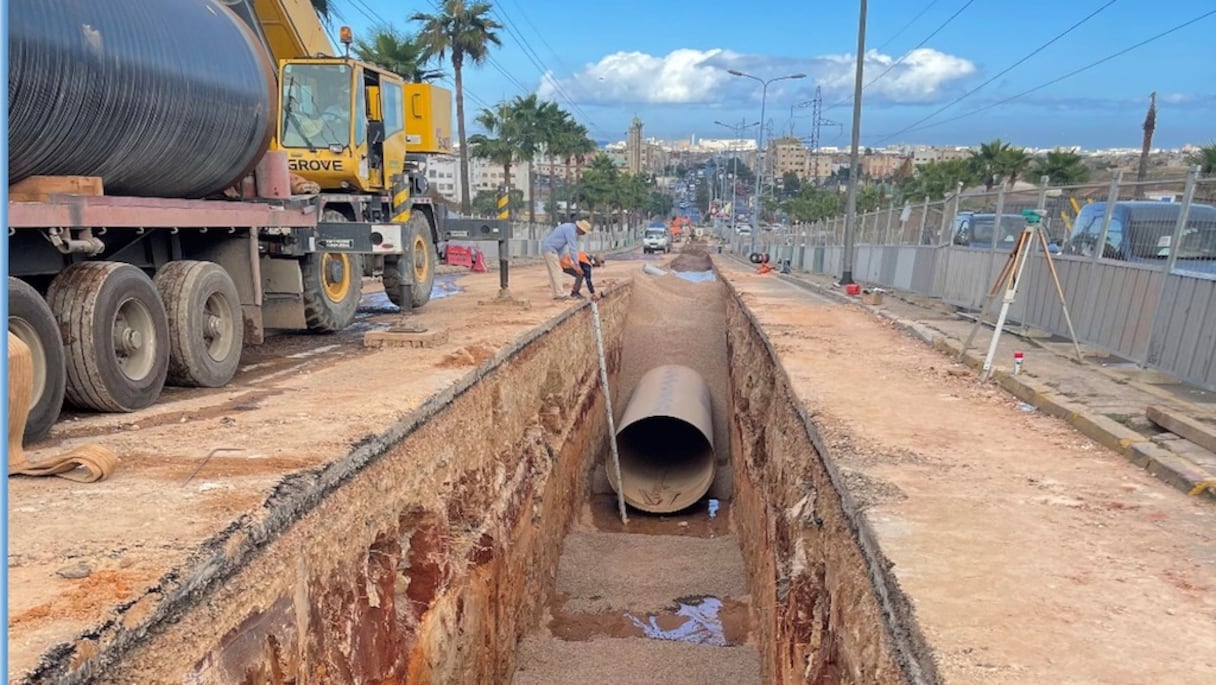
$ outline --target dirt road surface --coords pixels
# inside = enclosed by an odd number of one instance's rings
[[[952,683],[1216,683],[1216,512],[1209,503],[1186,497],[1117,455],[1089,441],[1058,420],[1019,410],[1018,403],[994,387],[977,387],[973,374],[859,309],[831,304],[770,275],[758,276],[739,263],[719,258],[717,262],[760,320],[872,527],[938,658],[942,675]]]
[[[431,302],[410,319],[415,324],[449,333],[449,341],[432,349],[397,348],[373,350],[362,347],[362,334],[401,320],[378,286],[367,285],[359,323],[335,336],[283,335],[246,350],[241,371],[230,386],[215,390],[169,388],[155,406],[132,414],[66,414],[48,440],[28,452],[32,461],[79,444],[97,441],[121,456],[115,475],[104,482],[83,485],[56,478],[15,478],[10,481],[9,544],[9,680],[15,680],[35,666],[40,655],[58,643],[69,642],[113,617],[120,606],[138,601],[123,621],[135,621],[155,607],[160,595],[149,592],[163,577],[199,560],[191,558],[202,542],[259,507],[273,487],[287,474],[317,467],[346,454],[361,438],[381,431],[530,330],[575,303],[551,300],[544,265],[533,263],[511,269],[512,295],[530,300],[530,310],[478,305],[498,293],[498,272],[439,277],[464,290]],[[596,275],[599,286],[628,277],[641,263],[611,259]]]

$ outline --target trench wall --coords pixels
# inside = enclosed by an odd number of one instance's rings
[[[726,314],[733,412],[731,445],[734,474],[734,515],[748,570],[764,682],[825,685],[841,683],[880,684],[936,682],[932,661],[884,558],[873,543],[867,524],[848,494],[804,405],[798,398],[768,339],[729,283]]]
[[[561,542],[586,489],[595,454],[607,438],[590,309],[584,305],[489,362],[446,395],[438,397],[333,468],[346,471],[324,496],[307,496],[325,477],[303,478],[277,493],[227,541],[220,541],[212,564],[229,564],[209,585],[180,597],[178,610],[152,625],[119,660],[92,659],[87,671],[100,683],[180,682],[201,685],[316,683],[505,683],[513,669],[517,639],[537,620],[554,579]],[[619,365],[622,329],[629,298],[628,286],[608,290],[600,305],[611,373]],[[256,533],[257,527],[284,515],[293,517],[274,537]],[[234,560],[235,552],[255,537],[266,538],[243,560]]]

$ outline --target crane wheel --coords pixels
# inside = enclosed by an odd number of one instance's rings
[[[405,238],[411,245],[413,257],[412,264],[399,259],[387,258],[382,272],[382,281],[388,298],[396,306],[401,307],[400,295],[401,269],[413,269],[413,284],[410,289],[412,307],[417,308],[425,305],[430,299],[438,263],[438,255],[434,245],[429,222],[423,212],[414,209],[409,220],[405,225]]]
[[[46,436],[60,415],[64,401],[66,374],[63,345],[57,322],[48,304],[36,290],[20,279],[10,277],[8,281],[9,303],[8,330],[20,339],[30,349],[33,363],[33,383],[30,409],[23,433],[23,443],[37,442]]]
[[[158,272],[154,280],[167,313],[169,325],[169,362],[168,382],[174,385],[192,387],[222,387],[232,379],[238,368],[242,351],[244,326],[242,309],[235,284],[226,270],[214,262],[182,260],[169,263]]]
[[[310,331],[321,333],[332,333],[345,329],[354,321],[361,298],[363,268],[361,258],[359,254],[314,252],[306,256],[301,263],[301,270],[306,324]],[[323,219],[328,222],[349,221],[343,214],[334,210],[325,210]]]
[[[149,406],[159,397],[166,380],[169,364],[169,325],[165,310],[155,284],[143,271],[131,265],[119,262],[98,261],[75,263],[64,270],[51,282],[47,298],[64,340],[67,401],[80,408],[112,412],[130,412]]]

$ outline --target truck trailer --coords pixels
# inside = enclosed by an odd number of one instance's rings
[[[244,344],[260,344],[269,329],[302,329],[329,334],[354,322],[364,276],[381,275],[388,298],[404,310],[425,305],[430,296],[444,220],[428,196],[422,167],[427,155],[452,154],[450,92],[434,85],[410,83],[388,70],[349,57],[350,31],[341,28],[342,55],[335,51],[308,0],[106,0],[12,0],[9,4],[9,329],[32,349],[36,376],[25,441],[43,439],[57,420],[65,401],[84,410],[127,413],[154,404],[166,384],[220,388],[234,378]]]

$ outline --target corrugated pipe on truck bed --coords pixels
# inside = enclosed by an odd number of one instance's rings
[[[77,0],[10,0],[9,5],[9,184],[34,175],[102,177],[107,194],[173,198],[201,198],[225,189],[251,173],[268,148],[274,125],[276,92],[275,75],[266,50],[249,28],[217,0],[113,0],[85,2]]]
[[[710,391],[704,380],[696,371],[682,365],[665,365],[651,369],[640,380],[634,390],[617,429],[617,435],[623,493],[627,504],[643,511],[655,513],[670,513],[684,509],[696,502],[708,491],[714,481],[715,461]],[[615,490],[620,491],[612,472],[608,469],[609,482]]]

